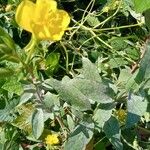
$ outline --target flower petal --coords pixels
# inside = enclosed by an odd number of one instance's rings
[[[62,36],[63,36],[64,32],[67,28],[70,22],[70,18],[67,12],[63,10],[58,10],[54,13],[51,13],[49,17],[49,20],[48,25],[49,31],[52,37],[53,42],[54,41],[61,40]]]
[[[47,40],[56,41],[61,40],[62,36],[63,36],[64,32],[68,26],[70,22],[70,18],[68,14],[68,13],[63,10],[57,10],[54,12],[49,13],[48,18],[48,20],[44,22],[42,23],[44,24],[40,24],[34,23],[32,27],[33,31],[35,35],[38,39],[43,39]]]
[[[46,21],[48,18],[48,14],[52,11],[56,11],[57,7],[57,2],[54,0],[37,0],[36,3],[36,8],[34,16],[33,20],[34,18],[34,22],[38,23],[42,23]]]
[[[28,0],[24,0],[26,1],[22,1],[17,8],[15,16],[16,21],[19,25],[20,26],[24,29],[30,32],[32,32],[31,23],[33,15],[33,13],[35,9],[35,4],[32,2]]]
[[[33,33],[37,39],[42,40],[51,40],[51,35],[48,28],[45,24],[37,24],[33,23],[32,25]]]
[[[58,17],[59,16],[62,20],[61,25],[63,29],[64,27],[65,31],[68,26],[70,22],[70,17],[66,11],[62,10],[57,10]]]

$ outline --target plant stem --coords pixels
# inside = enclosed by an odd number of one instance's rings
[[[60,43],[63,48],[65,52],[66,58],[66,71],[68,75],[69,73],[69,67],[68,69],[69,63],[69,59],[67,50],[64,44],[62,44],[64,43],[60,41]]]
[[[28,44],[24,49],[27,55],[27,57],[25,63],[28,64],[30,60],[31,59],[33,54],[35,50],[35,45],[36,47],[37,42],[36,38],[32,35],[30,42]]]
[[[140,26],[144,23],[136,23],[138,24],[128,25],[127,25],[116,27],[105,28],[99,29],[91,29],[96,32],[103,31],[113,30],[120,29],[129,28],[139,26]]]
[[[122,2],[122,0],[121,0],[117,9],[114,13],[115,14],[113,14],[109,17],[107,18],[103,21],[97,25],[92,29],[94,29],[100,26],[101,25],[103,25],[117,14],[121,6]]]
[[[64,124],[62,120],[59,116],[56,116],[56,119],[58,122],[63,131],[65,138],[67,138],[66,129],[67,129]]]

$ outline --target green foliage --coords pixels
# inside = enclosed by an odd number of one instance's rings
[[[58,93],[60,97],[61,98],[69,104],[71,104],[71,106],[78,110],[89,110],[90,108],[90,103],[89,101],[84,94],[83,94],[75,87],[67,83],[67,84],[62,83],[63,81],[61,82],[53,79],[48,82],[49,81],[47,81],[49,85],[51,85]]]
[[[18,103],[18,100],[16,99],[12,99],[14,100],[10,100],[10,102],[5,101],[5,108],[4,109],[0,109],[0,121],[3,122],[11,122],[17,117],[15,113],[15,109]]]
[[[150,127],[150,116],[149,112],[150,102],[150,71],[149,67],[150,61],[150,44],[149,40],[150,22],[150,4],[149,0],[91,0],[84,1],[80,0],[64,0],[58,1],[58,7],[67,11],[71,17],[71,22],[61,41],[36,41],[29,32],[23,30],[16,24],[14,15],[20,0],[10,0],[6,1],[2,0],[0,4],[0,149],[5,150],[21,150],[25,149],[34,150],[53,150],[57,149],[72,150],[99,150],[114,149],[118,150],[127,149],[131,150],[144,149],[149,149]],[[46,143],[46,137],[49,135],[57,134],[59,143],[50,145]]]
[[[55,72],[56,72],[57,68],[58,68],[60,55],[59,53],[53,53],[55,52],[51,53],[46,57],[46,66],[47,70],[46,68],[46,74],[51,75]]]
[[[140,12],[144,12],[146,10],[150,8],[150,1],[148,0],[143,1],[139,0],[134,0],[135,7],[136,11]]]
[[[35,111],[32,116],[32,128],[33,134],[37,140],[39,137],[40,137],[43,131],[44,127],[44,117],[43,110],[42,109],[39,109],[35,110]]]
[[[1,66],[0,71],[0,78],[2,78],[11,77],[14,73],[14,71],[8,68],[2,68]]]
[[[11,78],[5,82],[3,86],[2,87],[3,89],[8,91],[8,92],[16,94],[21,95],[23,91],[22,84],[19,82],[17,82],[17,78],[15,77],[13,77]]]
[[[126,125],[127,127],[131,127],[140,120],[140,117],[144,115],[144,114],[147,110],[147,105],[148,107],[147,102],[148,101],[141,96],[137,96],[132,94],[130,95],[129,96],[127,104],[127,108],[128,112],[127,116]]]
[[[122,150],[123,148],[123,146],[120,140],[120,135],[121,135],[118,121],[117,120],[115,117],[111,117],[108,121],[105,122],[104,127],[104,129],[103,127],[105,133],[107,137],[114,146],[116,149],[117,150]]]
[[[104,126],[104,124],[108,119],[109,121],[109,117],[110,118],[112,114],[112,110],[114,106],[112,103],[110,103],[108,104],[102,105],[102,104],[96,109],[93,116],[93,121],[94,119],[97,128],[100,129]]]
[[[86,122],[79,124],[70,135],[69,139],[66,142],[64,148],[64,150],[68,150],[72,149],[77,150],[81,149],[85,149],[88,143],[89,143],[93,136],[93,131],[92,131],[94,127],[94,124],[89,122]]]
[[[141,83],[141,82],[150,78],[150,71],[149,67],[150,57],[149,59],[150,51],[150,47],[149,43],[147,44],[146,45],[145,53],[142,60],[140,64],[140,68],[135,80],[136,80],[137,83]]]

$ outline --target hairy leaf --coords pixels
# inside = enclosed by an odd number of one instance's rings
[[[35,111],[32,116],[32,132],[35,138],[38,139],[41,135],[44,129],[44,117],[43,110],[42,109],[39,109],[35,110]]]

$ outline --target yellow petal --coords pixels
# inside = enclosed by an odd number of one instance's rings
[[[51,134],[53,135],[48,135],[45,140],[46,140],[46,144],[53,145],[54,144],[58,144],[59,142],[58,135],[56,134]]]
[[[37,39],[42,40],[49,40],[47,39],[51,40],[51,35],[47,26],[43,24],[42,25],[38,24],[32,24],[33,33]]]
[[[32,27],[33,31],[35,35],[38,39],[43,39],[47,40],[56,41],[61,40],[62,36],[63,36],[64,32],[67,28],[70,22],[70,18],[68,14],[68,13],[63,10],[57,10],[54,12],[49,13],[48,18],[49,19],[44,22],[44,21],[43,19],[43,24],[40,24],[34,23]]]
[[[24,29],[30,32],[32,32],[31,23],[33,15],[33,13],[35,9],[35,4],[32,2],[28,0],[24,0],[26,1],[22,1],[17,8],[15,16],[16,21],[18,24],[20,26]]]
[[[49,31],[51,35],[51,40],[56,41],[61,40],[62,36],[63,36],[64,32],[67,28],[70,22],[70,18],[67,12],[63,10],[58,10],[55,12],[50,14],[49,16],[49,20],[48,25]]]
[[[58,15],[61,19],[61,27],[66,30],[66,29],[68,26],[70,22],[70,17],[66,11],[62,10],[57,10],[57,13]]]
[[[36,3],[36,8],[34,16],[33,20],[34,18],[34,22],[38,23],[42,23],[45,22],[46,19],[47,21],[48,15],[51,11],[56,11],[57,7],[57,2],[54,0],[37,0]]]

